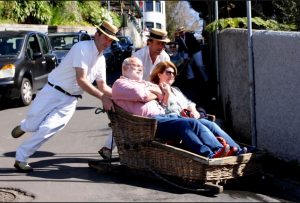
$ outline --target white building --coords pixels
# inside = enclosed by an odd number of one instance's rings
[[[138,1],[138,4],[142,12],[143,16],[141,19],[141,25],[143,30],[146,28],[150,29],[151,28],[157,28],[161,29],[166,30],[166,22],[165,5],[165,1],[145,0],[147,1]]]
[[[107,6],[108,10],[116,11],[122,15],[122,25],[120,31],[120,35],[126,35],[131,37],[136,48],[140,48],[146,45],[146,40],[148,39],[147,35],[149,34],[148,30],[152,28],[158,28],[166,31],[166,26],[165,1],[153,0],[134,1],[130,0],[101,0],[103,6]]]

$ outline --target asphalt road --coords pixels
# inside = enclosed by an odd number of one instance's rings
[[[79,101],[76,113],[66,127],[43,145],[29,161],[35,171],[28,174],[18,173],[13,167],[15,150],[20,143],[31,135],[27,134],[17,139],[12,138],[10,134],[13,127],[18,124],[25,115],[28,107],[19,107],[12,102],[8,102],[0,101],[0,124],[1,134],[0,151],[1,155],[0,180],[0,202],[9,201],[62,202],[112,202],[122,201],[131,202],[135,201],[152,202],[160,202],[164,201],[175,202],[181,201],[188,202],[272,202],[295,200],[288,197],[281,191],[271,186],[269,180],[263,180],[259,177],[229,181],[224,187],[224,192],[216,196],[209,196],[205,194],[199,194],[183,191],[175,188],[159,180],[147,176],[119,171],[118,173],[112,172],[102,173],[88,166],[88,162],[92,160],[97,161],[101,159],[97,152],[104,142],[110,131],[106,114],[95,114],[95,109],[101,106],[101,102],[85,93],[83,99]],[[115,150],[112,155],[117,158],[117,151]]]

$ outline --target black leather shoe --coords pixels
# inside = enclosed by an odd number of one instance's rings
[[[28,173],[33,171],[33,169],[29,164],[25,162],[15,161],[14,167],[19,171],[21,172]]]
[[[17,126],[13,129],[11,133],[12,137],[17,138],[18,138],[24,134],[25,132],[22,130],[21,129],[20,125]]]

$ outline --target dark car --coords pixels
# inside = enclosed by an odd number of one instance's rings
[[[118,36],[116,37],[120,40],[118,41],[114,41],[110,44],[112,45],[105,50],[104,51],[104,55],[106,59],[107,70],[110,71],[120,70],[121,65],[124,59],[131,56],[134,51],[135,51],[135,47],[130,37],[128,36]]]
[[[31,102],[35,93],[44,86],[47,81],[49,72],[57,66],[57,60],[56,56],[53,52],[48,36],[42,33],[34,31],[0,31],[0,97],[3,97],[11,99],[18,98],[22,105],[29,105]]]
[[[128,36],[118,36],[119,42],[118,42],[121,46],[123,50],[123,54],[125,58],[129,57],[131,56],[134,51],[135,53],[135,47],[132,41],[132,39]]]
[[[78,32],[68,32],[52,33],[48,33],[48,36],[50,40],[51,44],[55,51],[54,51],[58,58],[58,63],[62,62],[61,61],[75,43],[80,42],[78,41],[90,40],[92,39],[90,35],[87,32],[87,31],[82,30]]]

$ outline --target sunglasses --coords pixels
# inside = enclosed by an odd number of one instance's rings
[[[176,46],[170,46],[170,48],[176,48]]]
[[[169,76],[173,75],[175,77],[176,76],[175,72],[170,71],[166,70],[163,72],[166,73],[167,76]]]

